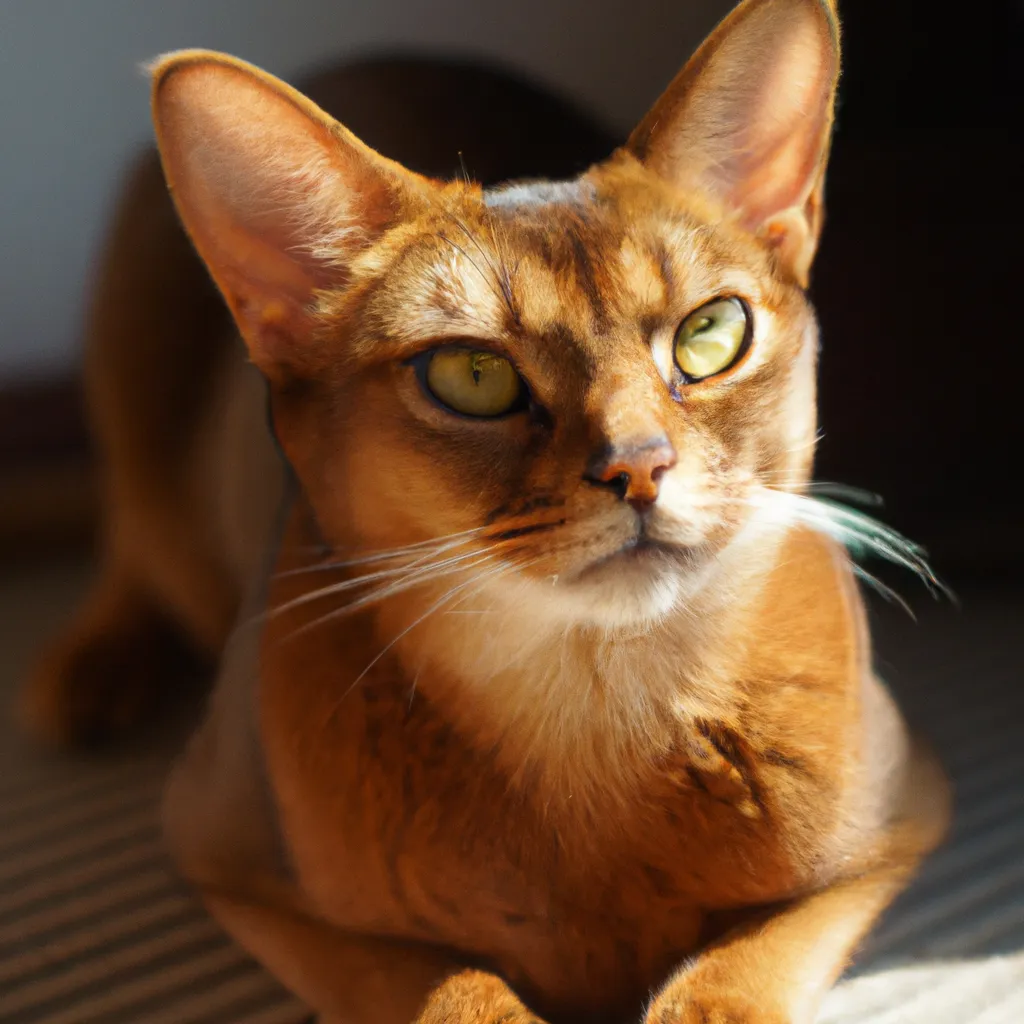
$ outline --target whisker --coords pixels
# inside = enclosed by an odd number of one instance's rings
[[[928,563],[924,549],[895,530],[864,512],[850,508],[833,499],[800,494],[766,487],[759,496],[750,500],[750,504],[756,507],[768,501],[781,505],[789,519],[828,535],[846,547],[854,560],[871,556],[878,557],[907,569],[919,578],[934,596],[944,596],[955,601],[953,593],[937,576]],[[905,604],[892,590],[857,565],[858,575],[886,597]]]
[[[429,606],[425,612],[397,634],[367,665],[340,697],[338,703],[346,697],[366,676],[379,661],[402,639],[409,633],[447,603],[454,595],[485,578],[492,576],[496,573],[506,573],[515,567],[504,563],[493,569],[479,574],[468,581],[451,588],[439,599]]]
[[[436,547],[441,550],[459,545],[447,543],[462,538],[469,538],[484,531],[487,527],[477,527],[436,538],[413,543],[399,548],[371,552],[346,560],[322,562],[308,566],[283,571],[275,574],[275,579],[286,578],[312,573],[343,569],[376,562],[392,560],[427,548]]]
[[[411,711],[413,704],[417,686],[422,669],[421,665],[414,677],[411,685],[409,697],[408,710]]]
[[[487,614],[494,611],[493,606],[485,609],[462,609],[457,607],[448,608],[444,613],[445,615],[470,614]],[[515,570],[522,572],[543,560],[543,557],[535,557],[524,562],[512,563],[507,564],[506,568],[510,571]],[[460,598],[456,605],[460,604],[467,600],[471,599],[476,593],[471,591]]]
[[[903,609],[910,618],[916,621],[916,616],[907,601],[892,588],[880,580],[861,566],[854,564],[854,574],[886,600],[897,605]]]
[[[398,579],[393,586],[375,594],[390,596],[431,578],[456,570],[468,560],[481,555],[475,550],[456,555],[438,562],[430,562],[410,572],[408,565],[364,575],[303,594],[264,613],[265,620],[270,621],[291,610],[314,601],[339,594],[382,579]],[[343,607],[348,610],[366,606],[373,594]]]
[[[455,224],[478,251],[486,263],[492,274],[501,296],[510,314],[515,322],[519,323],[519,315],[514,306],[513,295],[507,269],[503,260],[500,261],[504,274],[499,270],[490,254],[484,248],[474,234],[461,219],[450,213],[452,220]],[[498,249],[496,238],[494,237],[492,224],[492,239]]]
[[[823,481],[812,481],[807,486],[807,492],[840,501],[845,501],[867,507],[879,508],[883,506],[884,502],[881,496],[873,492],[860,488],[835,482]]]
[[[496,271],[500,288],[507,308],[513,320],[517,325],[521,325],[520,315],[515,305],[512,276],[508,266],[504,245],[499,241],[497,227],[493,219],[489,224],[491,240],[497,254],[500,273]],[[517,273],[519,265],[517,261],[516,268]]]
[[[855,486],[829,481],[807,481],[803,476],[788,476],[780,472],[762,474],[772,488],[783,488],[790,492],[801,493],[836,499],[834,500],[867,507],[878,508],[884,506],[884,499],[876,493]]]
[[[824,438],[824,432],[819,430],[815,434],[813,438],[801,444],[790,447],[786,449],[786,453],[797,453],[817,446]]]
[[[459,245],[442,232],[438,232],[437,237],[446,242],[463,255],[468,262],[477,272],[484,281],[489,284],[491,283],[488,277],[483,272],[477,264],[469,255],[462,246]]]
[[[487,284],[496,287],[498,293],[516,324],[520,324],[520,316],[515,307],[510,274],[494,233],[494,225],[491,225],[492,240],[499,251],[499,261],[501,265],[500,272],[491,255],[481,244],[475,235],[449,205],[439,202],[436,207],[462,232],[465,237],[478,252],[492,275],[489,279],[465,249],[441,231],[437,232],[437,236],[461,253]]]
[[[415,587],[427,584],[444,577],[464,572],[493,560],[493,555],[476,553],[479,557],[475,560],[428,573],[418,574],[412,579],[401,579],[393,584],[378,589],[356,600],[340,606],[292,630],[283,640],[289,640],[336,618],[343,617],[397,595],[405,593]]]
[[[316,594],[333,592],[334,587],[343,590],[376,579],[403,574],[408,570],[422,564],[426,560],[439,555],[453,548],[463,546],[465,542],[455,542],[430,548],[413,559],[398,566],[363,574],[352,579],[328,586],[319,591],[311,592],[310,599],[314,598]],[[320,567],[322,571],[337,570],[360,564],[371,564],[378,559],[368,559],[363,561],[356,559],[348,563],[335,563]]]

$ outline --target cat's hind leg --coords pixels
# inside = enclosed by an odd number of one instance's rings
[[[204,671],[205,658],[160,599],[126,567],[113,563],[103,567],[70,623],[44,653],[22,691],[20,711],[23,722],[32,733],[54,746],[93,747],[120,738],[154,716],[165,697]]]
[[[50,643],[20,696],[22,718],[31,731],[58,745],[80,745],[113,739],[132,730],[194,669],[195,649],[212,660],[230,629],[237,602],[236,588],[211,536],[216,515],[206,490],[193,480],[206,440],[204,429],[218,396],[218,383],[232,349],[226,310],[177,220],[155,151],[148,151],[129,171],[102,254],[85,331],[84,383],[103,496],[103,534],[99,568],[92,588],[70,621]]]

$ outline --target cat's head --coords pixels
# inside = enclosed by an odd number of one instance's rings
[[[468,181],[430,181],[376,154],[298,93],[249,65],[206,51],[171,54],[154,68],[154,113],[165,170],[186,227],[228,301],[254,361],[272,383],[276,429],[328,540],[345,551],[408,549],[408,558],[456,574],[515,574],[572,616],[604,623],[656,619],[693,592],[738,544],[754,550],[774,527],[765,488],[800,486],[808,477],[815,437],[816,325],[804,291],[822,222],[822,190],[838,68],[837,25],[828,0],[746,0],[712,34],[619,151],[572,182],[514,184],[487,192]]]

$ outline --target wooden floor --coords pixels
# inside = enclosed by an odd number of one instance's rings
[[[154,816],[166,765],[178,738],[102,760],[68,760],[45,755],[17,736],[7,719],[0,722],[0,1023],[5,1024],[299,1024],[305,1012],[221,933],[167,869]],[[891,608],[879,613],[880,667],[914,722],[933,737],[957,783],[957,819],[954,835],[878,930],[853,971],[830,998],[822,1024],[1019,1024],[1024,1021],[1024,590],[974,588],[961,594],[962,611],[916,594],[917,625]],[[0,580],[0,698],[6,707],[25,666],[79,592],[86,575],[82,565],[59,565],[47,569],[21,570]]]

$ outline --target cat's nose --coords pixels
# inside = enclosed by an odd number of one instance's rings
[[[662,434],[642,441],[610,446],[592,456],[583,478],[594,485],[608,488],[638,511],[644,511],[657,501],[662,475],[677,462],[677,452],[666,435]]]

